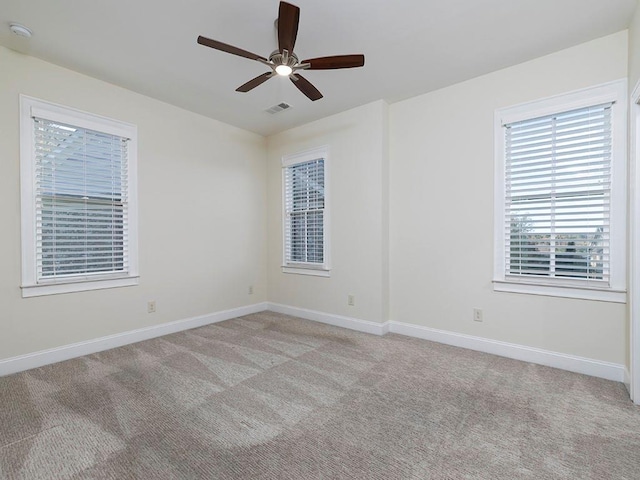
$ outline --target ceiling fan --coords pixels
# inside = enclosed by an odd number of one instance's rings
[[[340,55],[314,58],[300,61],[293,51],[297,35],[300,12],[300,8],[281,0],[277,22],[278,49],[271,53],[268,59],[247,51],[224,43],[201,36],[198,37],[197,42],[202,45],[235,55],[255,60],[271,68],[272,71],[264,73],[247,82],[235,90],[239,92],[248,92],[276,75],[287,76],[298,89],[312,101],[320,99],[324,96],[307,80],[298,73],[299,70],[322,70],[360,67],[364,65],[364,55],[360,54],[348,55]]]

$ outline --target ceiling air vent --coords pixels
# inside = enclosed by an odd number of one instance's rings
[[[271,114],[275,114],[287,109],[291,108],[291,105],[288,104],[284,102],[282,102],[269,108],[265,111]]]

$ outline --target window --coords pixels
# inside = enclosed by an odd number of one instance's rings
[[[494,285],[496,290],[621,302],[625,302],[625,244],[626,190],[625,153],[626,133],[625,82],[621,81],[529,104],[500,110],[496,114],[496,260]]]
[[[322,276],[329,276],[327,234],[327,197],[326,192],[327,148],[319,149],[289,156],[283,158],[284,212],[284,259],[283,272],[288,273],[297,273]]]
[[[23,297],[132,285],[137,283],[135,183],[136,179],[136,127],[131,125],[22,96],[21,103],[22,258]]]

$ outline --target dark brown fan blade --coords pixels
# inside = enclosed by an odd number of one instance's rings
[[[214,40],[202,36],[198,36],[197,42],[202,45],[235,55],[255,60],[261,59],[266,61],[265,58],[255,54],[239,48]]]
[[[312,70],[335,69],[362,67],[364,64],[364,55],[359,54],[355,55],[342,55],[322,57],[312,59],[304,60],[300,63],[309,63],[310,65],[309,69]]]
[[[278,33],[279,51],[287,50],[289,54],[293,53],[294,46],[296,41],[299,21],[300,9],[296,6],[283,1],[281,1],[279,6],[278,25]]]
[[[310,99],[310,100],[315,101],[323,97],[323,96],[310,82],[300,75],[296,73],[297,81],[290,77],[290,79],[298,89]]]
[[[236,91],[245,93],[260,85],[266,81],[273,76],[274,76],[274,72],[267,72],[251,80],[237,88]]]

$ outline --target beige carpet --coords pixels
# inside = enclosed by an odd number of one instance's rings
[[[17,479],[408,479],[640,479],[640,409],[632,405],[622,384],[396,335],[378,337],[265,312],[25,372],[0,379],[0,478]]]

